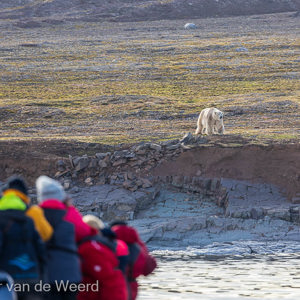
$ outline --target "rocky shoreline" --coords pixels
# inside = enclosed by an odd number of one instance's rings
[[[286,190],[287,196],[292,203],[300,203],[300,187],[298,170],[299,144],[281,145],[256,144],[254,140],[245,140],[238,136],[208,137],[196,136],[188,132],[183,138],[165,141],[158,143],[144,142],[114,151],[78,156],[68,155],[68,159],[60,159],[55,162],[56,170],[55,176],[67,190],[72,187],[72,183],[84,183],[87,187],[99,184],[110,184],[121,185],[126,189],[133,192],[143,188],[147,188],[159,183],[170,184],[188,189],[192,191],[209,190],[212,185],[212,191],[221,189],[219,178],[247,179],[256,180],[262,178],[261,182],[273,183]],[[241,153],[245,156],[233,162],[229,161],[229,169],[224,169],[221,162],[235,155],[240,155]],[[285,151],[290,163],[287,166],[281,153]],[[212,173],[212,166],[220,164],[222,168],[214,167],[216,173]],[[280,185],[281,181],[287,182],[286,186]],[[293,189],[289,190],[289,183],[293,185]],[[242,165],[245,161],[249,161],[248,165]],[[285,174],[280,174],[281,169],[284,169]],[[209,158],[211,162],[204,164]],[[191,170],[188,174],[185,169]],[[262,161],[267,166],[261,165]],[[254,155],[248,155],[251,151]],[[178,163],[184,164],[178,167]],[[231,169],[235,171],[230,173]]]
[[[219,204],[215,195],[210,192],[206,195],[202,192],[189,191],[173,185],[162,185],[139,190],[133,192],[116,185],[107,185],[79,188],[71,193],[75,204],[83,214],[91,213],[99,216],[104,220],[108,222],[115,219],[127,220],[130,224],[138,228],[139,233],[151,248],[170,247],[204,246],[216,242],[229,242],[242,240],[275,241],[281,240],[286,241],[300,241],[300,204],[293,204],[287,201],[275,186],[266,184],[262,185],[255,185],[242,181],[226,180],[222,182],[229,190],[226,194],[226,206]],[[264,197],[268,192],[271,197]]]
[[[66,157],[57,157],[51,163],[53,167],[52,174],[47,174],[59,180],[73,199],[76,206],[83,214],[95,214],[108,223],[117,219],[127,221],[138,229],[142,237],[151,248],[170,247],[204,246],[216,242],[229,242],[243,240],[270,241],[300,241],[300,203],[298,169],[299,171],[299,145],[255,145],[254,141],[248,141],[235,137],[198,137],[188,133],[183,138],[157,143],[143,143],[110,151],[80,156],[70,155]],[[34,203],[37,196],[33,187],[30,195]],[[289,159],[288,165],[281,155],[283,152]],[[287,183],[286,187],[277,183]],[[259,156],[264,164],[260,163]],[[245,164],[245,160],[251,167]],[[273,167],[272,161],[276,162]]]
[[[289,199],[289,193],[277,185],[267,182],[239,179],[208,176],[208,170],[204,167],[191,175],[184,174],[184,169],[179,167],[175,173],[170,164],[177,164],[185,152],[198,151],[205,149],[215,149],[217,144],[225,149],[245,148],[245,144],[238,144],[236,139],[226,140],[198,137],[188,133],[180,140],[174,140],[157,143],[140,143],[129,148],[111,152],[97,153],[93,156],[86,155],[58,160],[56,164],[57,170],[55,177],[59,180],[74,199],[74,203],[83,214],[93,213],[107,222],[117,219],[125,220],[137,227],[143,239],[152,247],[174,247],[201,246],[216,242],[243,240],[271,241],[278,240],[291,240],[300,241],[300,201],[297,177],[293,195]],[[287,167],[283,176],[288,177],[289,172],[294,175]],[[165,172],[157,172],[161,167]],[[166,169],[172,175],[166,175]],[[294,165],[297,169],[297,160]]]

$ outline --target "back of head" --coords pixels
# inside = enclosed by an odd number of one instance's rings
[[[129,244],[135,243],[139,241],[139,237],[137,231],[132,227],[127,225],[127,223],[122,221],[116,221],[118,222],[114,222],[111,224],[111,228],[116,234],[118,239],[122,240],[125,242]]]
[[[101,230],[102,235],[112,240],[115,240],[117,237],[115,232],[109,227],[105,227],[102,229]]]
[[[28,188],[26,183],[22,176],[13,175],[15,176],[10,177],[5,185],[2,190],[3,191],[3,195],[7,193],[13,193],[21,199],[25,204],[29,205],[30,203],[30,199],[28,196]]]
[[[9,189],[13,189],[18,191],[22,193],[27,196],[28,196],[28,188],[26,183],[24,179],[20,176],[18,176],[14,175],[8,179],[7,183],[4,187],[3,189],[4,191]]]
[[[110,227],[112,227],[118,225],[126,225],[127,226],[128,225],[126,221],[116,220],[110,223]]]
[[[41,202],[48,199],[53,199],[58,200],[62,202],[66,200],[67,196],[61,184],[57,181],[47,176],[42,175],[44,176],[41,176],[36,180],[37,198],[38,201]]]
[[[93,215],[86,215],[84,216],[83,217],[83,221],[91,227],[97,230],[102,230],[105,226],[101,219],[100,219],[97,217]]]

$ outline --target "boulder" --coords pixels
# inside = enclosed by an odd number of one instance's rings
[[[90,161],[89,166],[89,168],[96,168],[98,164],[98,160],[96,158],[92,158]]]
[[[74,166],[76,171],[80,171],[88,167],[89,163],[90,163],[90,159],[89,159],[86,154],[85,156],[75,158],[73,161]]]
[[[113,167],[116,167],[124,164],[128,161],[124,158],[120,159],[119,159],[113,162]]]
[[[113,155],[114,159],[117,159],[115,160],[122,158],[131,158],[135,157],[135,154],[134,153],[129,151],[130,150],[122,150],[120,151],[115,151]]]
[[[294,204],[300,204],[300,193],[297,193],[296,196],[292,197],[291,202]]]
[[[95,155],[98,160],[101,160],[105,158],[110,156],[111,154],[111,152],[106,152],[108,153],[96,153],[96,155]]]
[[[171,151],[173,151],[179,149],[181,146],[181,144],[179,143],[175,144],[173,144],[166,146],[166,150]]]
[[[267,215],[271,218],[275,219],[279,219],[287,221],[290,221],[290,212],[289,208],[277,208],[273,209],[267,210]]]
[[[186,23],[184,26],[185,29],[195,29],[198,27],[193,23]]]
[[[194,139],[193,135],[191,134],[193,133],[188,132],[190,133],[185,134],[184,136],[180,141],[180,143],[187,144],[191,143]]]
[[[98,164],[100,167],[101,168],[107,168],[108,166],[108,165],[104,160],[100,160],[99,159]]]
[[[262,209],[256,208],[252,208],[250,211],[251,218],[254,219],[260,219],[264,217],[264,213]]]
[[[163,146],[167,148],[168,147],[172,145],[180,143],[179,142],[179,140],[177,139],[175,140],[170,140],[164,141],[160,144]]]
[[[147,188],[152,187],[152,183],[147,179],[146,178],[142,178],[141,180],[142,182],[142,186],[143,188]]]
[[[89,177],[85,179],[85,184],[89,185],[89,186],[93,185],[93,179],[90,177]]]
[[[65,171],[66,169],[66,165],[64,161],[62,160],[58,160],[56,163],[57,170],[61,172]]]
[[[126,189],[130,190],[135,189],[135,190],[138,188],[135,188],[136,186],[135,182],[131,180],[125,180],[123,183],[123,187]]]
[[[162,148],[163,147],[158,144],[152,143],[150,145],[150,149],[154,150],[158,152],[160,152]]]
[[[71,185],[71,181],[67,180],[63,182],[63,188],[66,190],[70,189]]]

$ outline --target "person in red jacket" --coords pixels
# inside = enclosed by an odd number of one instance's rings
[[[65,220],[73,224],[75,228],[75,238],[76,242],[80,241],[85,236],[89,235],[90,231],[90,226],[89,226],[85,223],[81,214],[73,205],[72,203],[72,199],[68,194],[64,202],[67,212],[65,218]]]
[[[90,227],[89,235],[85,236],[78,244],[78,251],[81,258],[81,264],[84,286],[86,286],[97,283],[97,290],[86,290],[80,291],[77,300],[128,300],[128,294],[125,277],[119,268],[119,261],[116,255],[117,244],[102,235],[99,230],[99,226],[94,224],[94,228]],[[93,222],[90,222],[86,215],[83,219],[93,226]],[[94,220],[96,216],[92,216]]]
[[[137,278],[142,275],[147,276],[154,271],[157,266],[155,258],[149,254],[149,252],[145,244],[141,240],[136,230],[132,227],[128,226],[126,222],[118,222],[111,223],[111,228],[115,233],[118,239],[122,240],[127,243],[129,250],[129,259],[126,274],[129,287],[129,300],[135,300],[137,296],[138,292],[138,287]]]

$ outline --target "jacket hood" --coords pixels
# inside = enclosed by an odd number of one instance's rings
[[[58,200],[54,199],[50,199],[48,200],[47,200],[41,203],[39,206],[45,209],[57,209],[66,210],[66,205],[65,207],[64,203],[63,203]]]
[[[81,241],[81,240],[87,237],[98,236],[99,234],[99,233],[96,229],[89,226],[88,226],[86,231],[84,236],[83,234],[77,241],[79,244]]]
[[[3,195],[5,196],[6,195],[13,194],[19,198],[27,205],[29,205],[31,201],[30,199],[27,195],[20,191],[16,189],[7,189],[3,191]]]
[[[26,204],[14,193],[12,192],[10,193],[5,193],[3,197],[0,200],[0,210],[8,210],[8,209],[25,211],[27,208]]]
[[[137,231],[133,228],[129,226],[125,225],[116,225],[111,228],[116,234],[117,238],[127,243],[128,244],[135,243],[139,241],[139,237]]]
[[[69,206],[65,209],[67,209],[67,214],[66,212],[65,220],[71,223],[75,226],[75,238],[77,242],[81,240],[84,237],[91,234],[90,233],[91,227],[83,221],[83,219],[81,215],[77,209],[73,206]]]

